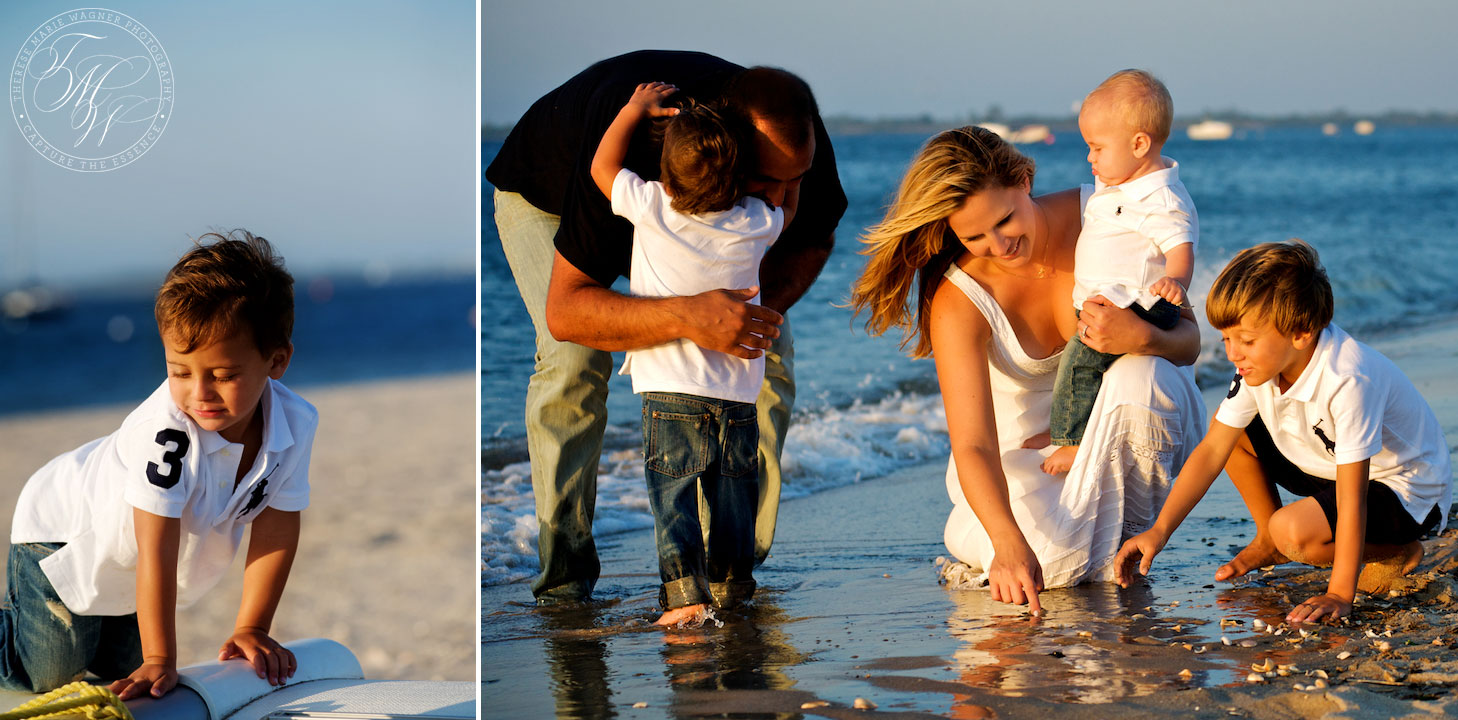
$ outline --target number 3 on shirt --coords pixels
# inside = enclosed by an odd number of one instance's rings
[[[164,450],[162,460],[168,467],[164,474],[157,462],[149,462],[146,471],[149,483],[164,489],[169,489],[176,485],[181,475],[181,461],[190,447],[190,442],[185,432],[177,429],[169,428],[157,432],[155,440]],[[175,449],[167,450],[169,443],[175,444]]]

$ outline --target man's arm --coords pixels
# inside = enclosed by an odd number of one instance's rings
[[[234,632],[220,649],[219,661],[243,656],[253,666],[258,676],[273,685],[281,685],[296,671],[296,660],[293,654],[268,635],[272,621],[286,583],[297,549],[300,530],[300,513],[281,511],[270,507],[264,509],[251,524],[249,546],[246,561],[243,592]]]
[[[746,302],[758,292],[756,288],[714,290],[690,296],[655,298],[627,296],[614,292],[579,270],[557,252],[555,256],[546,305],[546,319],[549,331],[557,341],[572,342],[605,351],[631,350],[655,346],[680,339],[687,339],[702,347],[749,359],[760,356],[778,334],[783,317],[774,310]]]
[[[109,688],[124,701],[149,694],[153,697],[161,697],[178,683],[175,620],[177,581],[177,566],[180,538],[180,519],[163,517],[138,509],[133,509],[135,535],[137,543],[137,617],[143,654],[143,665],[126,678],[115,681]]]

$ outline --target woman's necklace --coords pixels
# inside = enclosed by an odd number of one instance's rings
[[[1028,240],[1033,243],[1035,238],[1041,236],[1043,241],[1038,251],[1038,259],[1031,261],[1035,268],[1035,273],[1031,276],[1009,270],[1005,268],[999,267],[1002,272],[1018,277],[1037,279],[1044,279],[1057,273],[1046,262],[1050,240],[1047,231],[1046,211],[1034,202],[1035,207],[1038,211],[1038,215],[1035,221],[1034,237]]]
[[[1048,249],[1051,239],[1048,234],[1048,227],[1046,217],[1046,213],[1043,208],[1034,201],[1035,206],[1039,212],[1039,218],[1042,229],[1041,233],[1043,241],[1040,253],[1039,260],[1034,262],[1037,267],[1036,278],[1041,279],[1051,274],[1052,270],[1046,263]],[[1039,229],[1035,225],[1035,232]]]

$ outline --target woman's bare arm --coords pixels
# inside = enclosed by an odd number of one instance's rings
[[[986,348],[992,331],[983,315],[951,284],[945,281],[931,303],[929,330],[946,414],[951,447],[963,495],[988,534],[994,548],[994,561],[988,569],[993,599],[1006,602],[1029,603],[1033,612],[1041,610],[1037,595],[1043,588],[1041,566],[1013,516],[1006,480],[1001,464]]]

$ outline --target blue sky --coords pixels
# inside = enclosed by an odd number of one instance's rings
[[[1106,0],[1005,1],[955,0],[747,0],[731,3],[632,0],[604,3],[557,0],[482,2],[482,113],[484,122],[511,125],[536,97],[596,60],[631,50],[651,47],[704,50],[744,64],[775,64],[799,72],[813,85],[824,111],[873,117],[929,114],[946,119],[998,105],[1007,113],[1063,113],[1108,74],[1126,67],[1144,67],[1161,76],[1170,88],[1180,115],[1232,108],[1264,114],[1342,109],[1355,113],[1378,113],[1389,109],[1458,111],[1458,47],[1450,37],[1458,22],[1458,4],[1442,0],[1219,0],[1206,2]]]
[[[156,282],[195,236],[216,228],[245,227],[272,240],[299,274],[438,271],[473,272],[477,238],[476,6],[470,0],[205,3],[100,0],[103,7],[132,15],[159,39],[175,70],[175,112],[155,146],[133,164],[105,173],[79,173],[54,166],[26,145],[10,116],[0,123],[0,291],[31,274],[62,288]],[[52,16],[88,3],[66,2],[0,3],[0,56],[7,72],[28,34]]]

